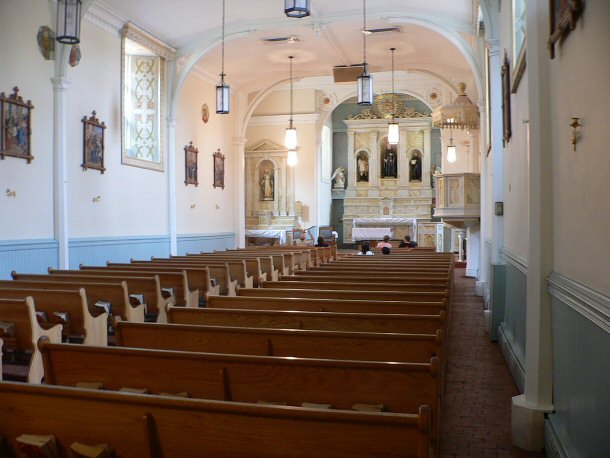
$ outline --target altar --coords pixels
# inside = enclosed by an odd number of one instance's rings
[[[265,229],[257,230],[248,230],[248,228],[245,232],[246,241],[253,241],[256,239],[270,239],[270,243],[271,242],[275,244],[276,240],[280,245],[286,245],[286,231],[284,230]]]
[[[351,235],[354,242],[365,240],[382,240],[386,234],[392,239],[402,239],[407,235],[411,236],[413,239],[417,239],[417,222],[416,218],[389,217],[372,217],[368,218],[353,218],[352,223]]]

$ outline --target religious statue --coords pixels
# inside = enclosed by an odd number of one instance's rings
[[[422,181],[422,175],[421,158],[418,156],[413,156],[410,161],[409,167],[410,171],[410,181]]]
[[[382,175],[384,177],[397,177],[397,171],[396,154],[393,148],[388,146],[386,149],[385,156],[383,160],[383,164]]]
[[[263,201],[270,201],[274,200],[274,181],[272,176],[270,170],[265,170],[263,178],[260,184],[260,187]]]
[[[360,153],[357,159],[358,173],[358,177],[357,181],[368,181],[369,170],[369,166],[368,159],[364,153]]]
[[[338,167],[334,172],[332,176],[331,175],[331,180],[335,179],[335,182],[333,186],[333,189],[344,189],[345,187],[345,169],[342,167]]]

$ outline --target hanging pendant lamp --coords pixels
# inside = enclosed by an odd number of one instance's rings
[[[291,18],[302,18],[310,15],[310,0],[285,0],[285,7],[284,11],[287,16]]]
[[[287,160],[287,164],[288,166],[293,167],[297,165],[298,161],[297,155],[297,151],[295,150],[290,150],[288,151]]]
[[[229,85],[225,84],[224,77],[225,79],[224,64],[224,51],[225,29],[225,0],[222,1],[222,33],[221,56],[221,66],[220,83],[216,87],[216,114],[229,114],[230,110],[230,89]]]
[[[293,89],[292,64],[294,56],[289,56],[290,62],[290,110],[289,127],[286,129],[284,146],[289,150],[296,150],[297,146],[297,134],[296,129],[293,125]]]
[[[56,40],[61,43],[68,44],[76,44],[80,43],[81,4],[82,4],[81,0],[58,0],[57,11],[57,33]]]
[[[450,126],[450,139],[449,144],[447,147],[447,162],[450,163],[455,163],[457,160],[456,146],[453,144],[452,133],[452,129]],[[450,125],[454,123],[454,118],[448,118],[447,121]]]
[[[397,145],[399,142],[399,126],[395,119],[396,111],[396,97],[394,87],[394,52],[396,48],[391,48],[392,56],[392,101],[393,105],[392,118],[388,125],[388,144],[393,145]]]
[[[358,105],[369,106],[373,104],[373,78],[368,72],[366,58],[366,38],[369,32],[366,27],[366,0],[363,0],[363,49],[364,53],[363,72],[357,79],[357,89],[358,99],[357,101]]]

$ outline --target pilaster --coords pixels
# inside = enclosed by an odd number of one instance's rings
[[[176,184],[175,165],[176,161],[175,156],[175,132],[177,121],[176,117],[166,117],[167,139],[167,158],[168,170],[167,174],[168,214],[168,228],[170,243],[170,255],[177,255],[177,237]]]
[[[246,201],[247,197],[245,191],[245,149],[248,138],[237,136],[233,140],[233,155],[232,166],[235,171],[234,180],[234,193],[233,197],[234,203],[234,222],[236,242],[236,247],[245,247],[246,206]]]

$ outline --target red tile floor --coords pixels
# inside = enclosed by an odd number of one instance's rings
[[[489,340],[489,336],[484,327],[483,302],[481,297],[475,296],[475,279],[464,277],[465,268],[455,268],[455,285],[448,343],[448,362],[443,415],[441,429],[440,458],[467,458],[546,457],[544,453],[527,452],[512,445],[511,438],[511,398],[519,394],[508,369],[498,344]]]

